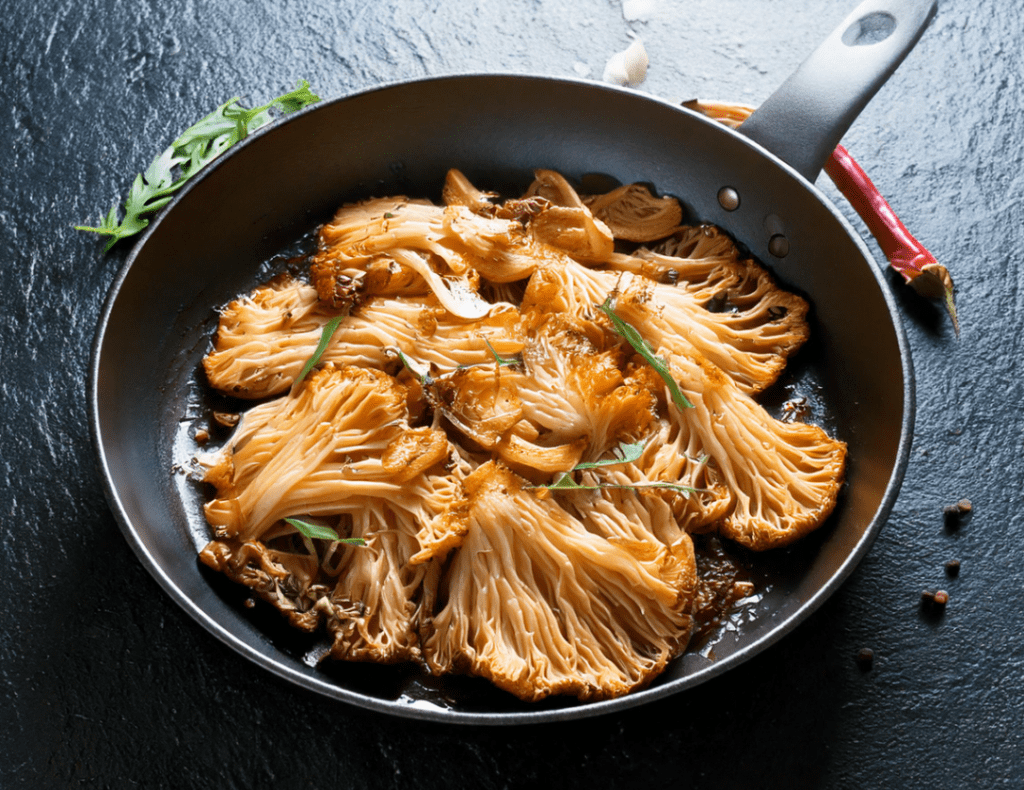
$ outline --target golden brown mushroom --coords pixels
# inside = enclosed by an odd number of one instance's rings
[[[202,561],[253,590],[305,631],[325,627],[331,638],[330,656],[351,660],[424,661],[433,673],[468,672],[486,677],[525,700],[567,693],[584,700],[614,697],[647,684],[685,647],[693,629],[695,601],[701,600],[691,534],[715,531],[755,551],[788,544],[822,524],[836,503],[847,450],[818,427],[776,421],[750,397],[776,378],[786,359],[807,337],[806,302],[779,289],[765,270],[742,256],[727,235],[710,227],[678,227],[677,204],[634,185],[583,201],[562,175],[541,169],[526,196],[498,203],[454,170],[445,182],[445,208],[399,197],[346,205],[321,232],[310,285],[283,275],[222,310],[214,350],[203,360],[209,381],[222,392],[252,399],[288,393],[247,410],[224,447],[199,457],[204,479],[218,491],[205,510],[216,535],[201,554]],[[345,313],[315,371],[294,384],[330,320]],[[620,238],[647,241],[672,233],[655,246],[617,254],[604,216]],[[598,307],[610,296],[615,313],[643,338],[627,340]],[[678,406],[650,356],[693,404]]]
[[[314,288],[288,276],[278,277],[225,307],[221,314],[213,349],[202,362],[209,384],[222,392],[244,398],[261,398],[286,392],[318,345],[324,327],[336,313],[319,302]],[[374,298],[361,305],[341,322],[321,360],[325,362],[382,369],[394,365],[394,357],[388,349],[396,348],[415,360],[447,370],[461,366],[481,364],[494,360],[488,342],[497,354],[513,357],[524,347],[518,328],[519,314],[511,305],[493,304],[486,318],[467,320],[453,316],[429,295],[397,299]]]
[[[663,239],[673,233],[681,224],[683,213],[679,201],[671,197],[655,198],[643,184],[628,184],[620,187],[606,194],[586,196],[581,199],[596,217],[607,225],[616,239],[635,242],[649,242]]]
[[[684,533],[672,552],[653,539],[618,539],[595,534],[551,499],[542,500],[523,488],[523,481],[497,464],[487,463],[465,480],[469,501],[469,529],[442,581],[445,604],[432,619],[422,648],[428,665],[436,675],[459,670],[482,676],[525,700],[537,700],[553,694],[572,694],[583,700],[615,697],[647,684],[684,645],[689,637],[696,574],[691,542]]]

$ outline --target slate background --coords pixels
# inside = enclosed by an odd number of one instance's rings
[[[0,256],[0,780],[1,787],[449,787],[511,788],[543,779],[572,786],[923,788],[1020,787],[1024,782],[1024,616],[1021,605],[1022,384],[1017,374],[1024,310],[1022,191],[1024,12],[1017,0],[944,0],[929,32],[844,139],[907,224],[954,273],[963,331],[958,342],[940,311],[893,284],[905,312],[918,382],[918,417],[912,462],[894,512],[868,557],[840,591],[795,632],[736,671],[672,699],[611,716],[568,724],[519,728],[467,728],[398,720],[313,696],[249,665],[193,622],[164,594],[130,550],[106,505],[87,430],[85,388],[91,340],[107,290],[129,249],[127,244],[104,256],[99,241],[69,226],[98,219],[176,133],[236,92],[262,102],[306,78],[326,98],[398,78],[472,71],[504,71],[600,77],[607,57],[639,33],[653,62],[644,89],[664,97],[762,101],[855,4],[852,0],[654,0],[646,19],[626,20],[619,1],[484,1],[282,2],[0,0]],[[942,507],[965,495],[975,503],[973,517],[956,532],[943,529]],[[918,598],[925,587],[949,589],[951,602],[939,620],[922,616]],[[858,669],[853,656],[866,645],[877,653],[871,672]],[[947,580],[942,564],[961,559],[960,578]]]

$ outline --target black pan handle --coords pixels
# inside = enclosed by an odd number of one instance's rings
[[[865,0],[739,128],[739,132],[758,143],[790,165],[810,181],[814,182],[828,158],[854,120],[918,41],[936,11],[937,0]]]

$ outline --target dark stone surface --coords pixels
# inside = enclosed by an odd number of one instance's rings
[[[284,4],[171,0],[156,4],[50,0],[34,3],[0,1],[0,134],[7,156],[0,181],[0,294],[0,406],[0,716],[0,786],[6,787],[452,787],[501,788],[545,780],[572,786],[989,788],[1024,784],[1024,610],[1021,606],[1023,388],[1017,371],[1024,318],[1023,244],[1024,14],[1017,0],[944,0],[932,28],[844,139],[910,228],[954,272],[964,332],[958,342],[940,311],[892,281],[905,314],[918,380],[918,419],[911,467],[891,518],[865,561],[837,594],[795,632],[739,669],[690,692],[626,713],[568,724],[513,729],[450,727],[389,718],[313,696],[253,667],[194,623],[164,594],[132,553],[106,506],[87,430],[85,387],[92,335],[108,288],[128,251],[127,244],[104,256],[99,242],[70,225],[99,218],[174,134],[236,92],[263,101],[306,77],[325,97],[418,75],[500,70],[600,77],[608,55],[627,46],[630,29],[642,36],[653,63],[644,90],[669,98],[764,99],[854,4],[792,0],[654,1],[647,20],[626,21],[618,2],[298,2]],[[973,516],[956,531],[944,528],[941,509],[963,496],[974,501]],[[941,587],[951,595],[942,617],[928,617],[920,608],[921,589]],[[875,651],[869,672],[855,662],[862,647]],[[959,577],[945,576],[945,561],[961,560]]]

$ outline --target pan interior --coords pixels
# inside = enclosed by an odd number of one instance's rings
[[[806,616],[851,570],[888,514],[906,460],[910,414],[909,371],[886,289],[863,247],[825,201],[745,140],[687,112],[631,92],[585,83],[525,77],[473,76],[400,84],[325,104],[253,138],[209,169],[159,220],[130,258],[114,290],[96,344],[92,388],[94,430],[112,507],[134,549],[172,597],[213,633],[257,663],[304,686],[364,706],[422,718],[510,722],[573,717],[640,703],[690,686],[727,669],[766,646]],[[830,522],[804,544],[770,556],[774,583],[759,605],[765,613],[717,642],[713,660],[692,653],[677,661],[652,688],[612,702],[582,706],[566,700],[529,708],[473,679],[458,679],[442,688],[421,683],[404,669],[342,665],[316,670],[307,659],[309,645],[295,642],[285,625],[242,607],[243,593],[200,569],[194,547],[207,536],[197,493],[173,467],[187,448],[183,430],[197,415],[196,371],[215,325],[215,308],[258,282],[262,264],[350,200],[393,194],[438,199],[445,172],[455,166],[482,188],[518,194],[538,167],[556,169],[577,182],[600,179],[604,184],[642,181],[681,199],[691,219],[720,224],[772,270],[784,285],[805,294],[813,303],[813,341],[796,363],[819,390],[835,430],[850,447],[848,482],[840,506]],[[741,208],[726,213],[716,195],[725,185],[738,191]],[[791,249],[783,260],[768,253],[770,237],[784,233]]]

